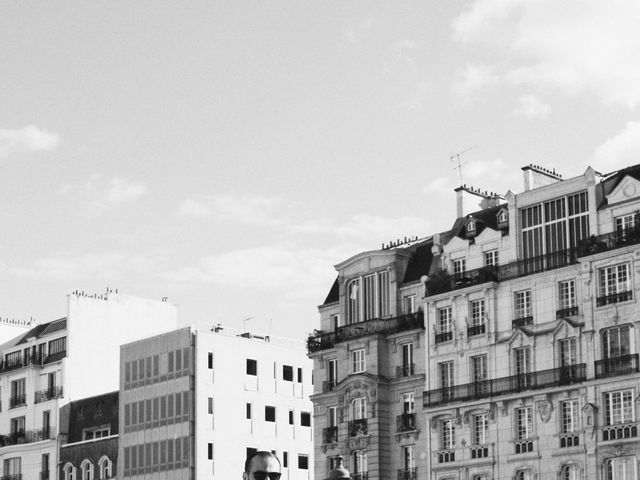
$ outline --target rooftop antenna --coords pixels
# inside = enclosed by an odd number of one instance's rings
[[[252,319],[253,318],[252,316],[248,316],[243,319],[243,329],[245,333],[247,330],[246,326],[246,322]]]
[[[460,157],[462,154],[467,152],[478,146],[479,145],[474,145],[472,146],[467,148],[460,152],[459,153],[450,155],[450,161],[457,161],[457,167],[454,167],[454,170],[458,168],[459,174],[460,186],[462,186],[463,185],[461,169],[462,165],[465,165],[461,161]]]

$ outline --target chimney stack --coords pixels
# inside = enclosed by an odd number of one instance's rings
[[[561,181],[562,181],[562,176],[554,170],[550,170],[537,165],[529,164],[528,166],[522,167],[524,178],[524,189],[527,191]]]

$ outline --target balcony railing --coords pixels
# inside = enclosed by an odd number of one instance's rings
[[[560,448],[568,448],[572,447],[579,446],[580,442],[579,438],[579,434],[572,432],[565,433],[561,433],[559,436],[559,440]]]
[[[435,343],[440,343],[452,340],[453,336],[453,332],[451,331],[447,331],[445,332],[436,333],[435,336]]]
[[[337,382],[333,381],[324,381],[322,385],[322,392],[325,393],[332,391],[335,389]]]
[[[35,392],[35,403],[40,403],[46,401],[63,397],[63,389],[60,385],[55,387],[51,387],[47,389]]]
[[[601,428],[602,434],[602,440],[604,441],[624,439],[630,438],[634,438],[638,436],[638,422],[628,422],[619,424],[604,426]]]
[[[399,366],[396,367],[396,377],[399,378],[406,377],[414,375],[415,367],[415,363]]]
[[[534,441],[531,439],[521,439],[523,440],[518,440],[514,442],[515,454],[522,454],[532,452],[534,448]]]
[[[337,425],[332,427],[328,427],[323,429],[323,444],[330,444],[337,443],[338,441],[338,429]]]
[[[399,469],[397,473],[397,480],[416,480],[417,478],[417,467],[412,467],[414,468]]]
[[[397,416],[396,419],[396,431],[399,432],[413,431],[416,430],[415,413],[404,413]]]
[[[419,329],[424,329],[423,313],[420,311],[386,319],[374,319],[342,326],[337,328],[334,332],[330,332],[316,331],[313,336],[308,337],[307,344],[307,348],[309,353],[331,348],[336,344],[370,335],[378,334],[387,335],[408,330]]]
[[[358,419],[356,420],[352,420],[348,422],[348,433],[350,437],[353,437],[361,435],[368,435],[368,424],[367,419]]]
[[[485,324],[481,324],[477,325],[474,325],[467,328],[467,336],[470,337],[478,335],[484,334],[486,330],[486,328]]]
[[[4,372],[14,370],[25,367],[33,365],[43,365],[45,358],[39,354],[33,355],[28,355],[20,354],[19,356],[17,355],[8,358],[5,356],[4,360],[0,360],[0,372]]]
[[[26,394],[23,394],[19,395],[15,395],[10,397],[9,407],[10,409],[15,408],[26,405]]]
[[[23,477],[22,474],[11,474],[9,475],[2,475],[0,478],[2,480],[22,480]]]
[[[608,233],[596,236],[596,234],[582,241],[578,249],[578,257],[596,254],[602,252],[640,243],[640,223],[633,227],[625,230]]]
[[[423,405],[428,407],[451,402],[472,400],[519,392],[525,390],[532,390],[556,386],[573,384],[586,380],[586,364],[578,364],[558,368],[482,381],[432,390],[423,392]]]
[[[12,445],[36,442],[55,438],[55,431],[51,428],[42,429],[23,431],[19,431],[11,433],[7,435],[0,435],[0,447]]]
[[[639,367],[638,354],[631,354],[618,357],[602,359],[595,362],[595,377],[600,378],[631,374],[639,372]]]
[[[579,310],[577,306],[574,306],[565,308],[556,311],[556,319],[560,319],[578,315]]]
[[[352,480],[368,480],[368,472],[361,472],[357,473],[352,473],[351,476]]]
[[[516,328],[533,324],[533,316],[524,316],[526,317],[522,317],[512,320],[512,328]]]
[[[600,307],[605,305],[614,304],[630,300],[632,299],[632,291],[626,291],[602,296],[596,297],[596,306]]]

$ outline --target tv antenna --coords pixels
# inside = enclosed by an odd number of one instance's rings
[[[459,174],[460,186],[464,185],[463,184],[462,177],[462,171],[461,167],[467,162],[461,162],[460,156],[465,153],[477,147],[479,145],[474,145],[470,147],[469,147],[458,153],[450,155],[450,161],[457,161],[457,166],[453,168],[455,169],[453,170],[458,169]]]

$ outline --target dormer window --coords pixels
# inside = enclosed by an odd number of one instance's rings
[[[466,232],[467,236],[472,236],[476,234],[476,223],[475,219],[471,218],[469,218],[467,222],[466,228]]]
[[[498,226],[500,227],[509,225],[508,224],[509,218],[507,209],[502,209],[498,212],[497,216]]]

